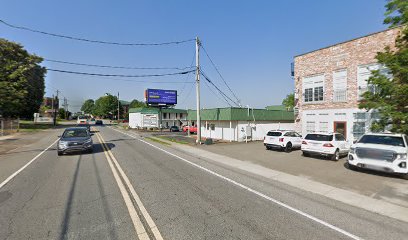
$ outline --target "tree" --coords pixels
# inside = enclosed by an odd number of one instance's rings
[[[386,17],[384,21],[385,24],[390,24],[391,27],[397,26],[401,26],[401,33],[397,38],[395,44],[395,49],[391,49],[390,47],[386,47],[384,52],[378,53],[376,57],[379,63],[385,66],[389,74],[383,74],[378,70],[372,72],[372,76],[368,80],[368,84],[372,87],[373,91],[368,91],[363,94],[364,100],[359,103],[359,108],[370,110],[374,109],[378,110],[381,119],[372,124],[372,131],[383,131],[387,126],[391,126],[391,132],[408,133],[408,29],[406,24],[408,24],[408,2],[405,0],[390,0],[386,5]]]
[[[132,100],[129,106],[129,108],[135,108],[146,107],[146,104],[144,102],[136,100],[135,98],[134,100]]]
[[[288,94],[285,99],[282,100],[282,104],[287,108],[289,109],[293,109],[295,105],[294,93],[290,93],[292,94]]]
[[[110,116],[112,117],[117,116],[118,101],[117,97],[109,94],[107,96],[103,96],[99,98],[95,101],[95,105],[93,110],[93,114],[97,116]],[[120,112],[124,112],[123,111],[122,107],[119,101],[119,106]]]
[[[35,55],[30,54],[19,44],[5,40],[0,38],[0,115],[7,117],[14,117],[18,116],[28,118],[33,118],[33,113],[38,111],[43,100],[45,84],[44,83],[44,77],[46,72],[45,68],[39,65],[43,59]]]
[[[93,112],[95,105],[94,101],[93,99],[89,99],[87,100],[86,100],[83,104],[81,108],[81,112],[82,111],[87,114],[89,114],[93,113]]]
[[[58,111],[58,118],[61,119],[66,119],[66,112],[64,108],[60,108]]]

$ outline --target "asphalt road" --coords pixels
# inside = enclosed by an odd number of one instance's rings
[[[143,139],[139,136],[126,135],[106,126],[98,128],[99,132],[94,135],[94,153],[57,156],[54,142],[62,130],[51,130],[41,136],[38,141],[9,153],[0,155],[0,183],[8,182],[0,186],[0,239],[182,239],[383,239],[405,239],[408,234],[408,224],[335,201],[231,168],[193,157],[164,145]],[[11,179],[9,177],[49,146],[52,146]]]

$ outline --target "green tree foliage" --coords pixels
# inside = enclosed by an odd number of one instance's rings
[[[43,100],[45,84],[44,83],[44,77],[46,72],[45,68],[39,65],[43,59],[35,55],[30,54],[19,44],[5,40],[0,38],[0,115],[7,117],[17,117],[32,118],[34,113],[38,111]]]
[[[146,107],[146,104],[144,102],[136,100],[135,98],[134,100],[132,100],[129,106],[129,108],[133,108]]]
[[[66,112],[64,108],[60,108],[58,111],[58,118],[61,119],[66,119]]]
[[[286,108],[293,109],[295,105],[294,93],[290,93],[292,94],[288,94],[285,99],[283,99],[282,103]]]
[[[94,109],[93,110],[93,114],[97,116],[103,116],[101,117],[109,116],[113,118],[117,116],[118,100],[116,96],[110,95],[106,95],[108,96],[103,96],[99,98],[95,101]],[[123,110],[121,105],[119,101],[119,108],[121,113],[123,113]]]
[[[378,53],[376,57],[379,63],[384,65],[388,69],[390,76],[385,75],[377,71],[373,71],[373,75],[369,78],[368,83],[373,87],[374,91],[368,91],[363,94],[364,99],[358,106],[368,110],[373,109],[377,109],[382,119],[372,125],[372,131],[382,131],[390,124],[392,132],[408,133],[408,30],[407,25],[402,24],[408,24],[408,1],[404,0],[390,0],[386,6],[386,17],[383,23],[390,24],[392,27],[401,25],[402,30],[400,35],[396,40],[396,49],[391,49],[390,47],[386,47],[384,52]]]
[[[90,99],[86,100],[83,104],[81,108],[81,112],[82,111],[87,114],[89,114],[93,113],[95,105],[95,103],[93,99]]]

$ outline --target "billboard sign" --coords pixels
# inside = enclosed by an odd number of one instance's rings
[[[145,99],[147,104],[150,105],[176,105],[177,103],[177,91],[175,90],[152,89],[147,89],[145,92]]]

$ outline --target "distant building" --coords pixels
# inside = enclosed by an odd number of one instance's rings
[[[121,105],[123,109],[123,116],[128,116],[129,112],[130,102],[123,100],[119,100]]]
[[[180,109],[166,108],[161,109],[157,108],[129,108],[129,128],[142,128],[146,127],[149,128],[154,127],[158,127],[162,126],[164,128],[168,128],[172,126],[176,126],[180,127],[187,124],[187,110]]]
[[[40,115],[44,117],[53,117],[53,112],[58,112],[59,106],[59,100],[56,96],[56,98],[49,97],[45,97],[44,96],[43,101],[40,107]],[[53,106],[54,103],[54,108]]]
[[[383,51],[386,46],[394,47],[396,38],[400,32],[400,28],[392,28],[355,39],[296,56],[294,60],[295,98],[295,122],[296,130],[302,132],[303,135],[313,132],[338,132],[344,134],[348,141],[351,142],[359,137],[370,129],[371,123],[379,117],[376,111],[367,112],[358,108],[358,105],[364,92],[374,90],[367,82],[372,70],[379,70],[385,73],[387,72],[385,68],[377,63],[376,57],[377,53]]]
[[[283,130],[294,130],[294,115],[293,111],[287,111],[286,109],[274,110],[228,107],[230,108],[223,108],[203,109],[200,111],[201,119],[201,131],[202,137],[217,139],[228,141],[245,141],[247,137],[249,140],[262,140],[268,131],[280,129]],[[197,116],[195,110],[188,110],[188,115],[187,120],[192,126],[196,125]]]

